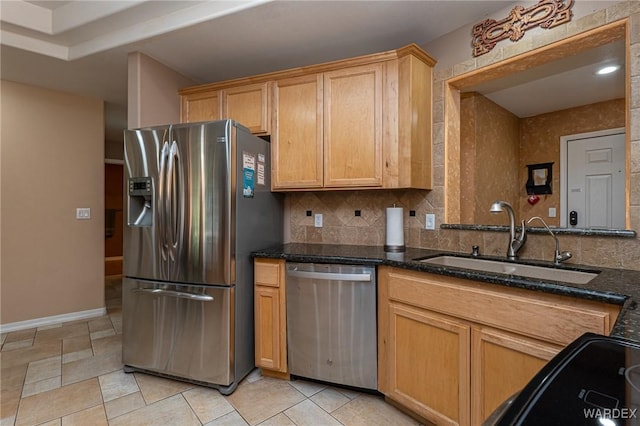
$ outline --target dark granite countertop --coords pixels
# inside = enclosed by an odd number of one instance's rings
[[[462,253],[455,253],[438,250],[411,248],[399,253],[387,252],[380,246],[330,245],[320,244],[300,244],[295,243],[276,246],[252,253],[255,257],[284,259],[291,262],[360,264],[365,265],[387,265],[406,269],[481,281],[501,285],[610,303],[622,306],[622,310],[615,324],[611,334],[615,336],[640,341],[640,312],[636,309],[640,296],[640,271],[617,269],[571,264],[563,264],[558,268],[571,270],[590,271],[601,271],[596,277],[586,284],[570,284],[554,281],[536,279],[422,263],[416,259],[438,256],[443,254],[467,257],[472,256]],[[541,266],[553,266],[552,262],[522,260],[517,262]],[[507,259],[489,256],[478,256],[482,259],[506,261]]]
[[[622,237],[631,238],[635,238],[637,234],[634,230],[620,229],[599,229],[577,228],[565,228],[551,227],[552,231],[557,235],[574,235],[583,236],[606,237],[614,237],[618,238]],[[488,231],[509,232],[509,226],[497,225],[458,224],[442,224],[439,228],[444,229],[482,231]],[[538,234],[547,234],[548,230],[543,227],[534,227],[526,226],[527,233]],[[516,229],[520,232],[521,227],[516,225]]]

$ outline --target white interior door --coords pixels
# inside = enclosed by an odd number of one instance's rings
[[[626,179],[625,142],[625,136],[624,129],[606,132],[600,132],[589,134],[575,135],[564,138],[566,142],[566,188],[564,192],[566,196],[566,208],[562,209],[563,216],[560,226],[580,228],[625,228],[625,183]]]

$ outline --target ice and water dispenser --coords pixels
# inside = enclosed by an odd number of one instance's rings
[[[129,226],[152,226],[153,208],[153,182],[151,177],[133,177],[128,179],[128,207],[127,222]]]

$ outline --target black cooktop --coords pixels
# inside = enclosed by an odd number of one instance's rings
[[[593,425],[604,426],[627,425],[640,425],[640,344],[631,341],[587,333],[568,346],[548,363],[517,396],[499,421],[498,425]]]

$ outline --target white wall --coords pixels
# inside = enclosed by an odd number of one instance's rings
[[[170,68],[150,57],[138,52],[129,54],[128,65],[128,128],[145,127],[179,122],[180,116],[180,98],[178,94],[179,89],[197,84],[196,82],[178,73]]]

